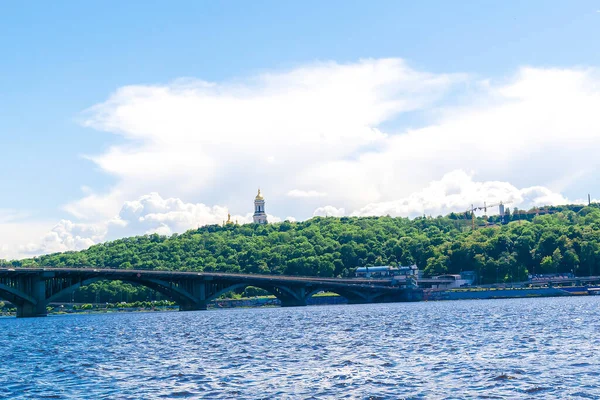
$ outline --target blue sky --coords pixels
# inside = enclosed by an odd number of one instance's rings
[[[245,215],[240,196],[251,198],[253,194],[231,189],[229,194],[215,195],[216,185],[198,186],[187,191],[169,189],[158,181],[154,188],[151,175],[146,187],[117,196],[115,187],[132,185],[117,168],[87,159],[108,153],[112,145],[125,149],[148,137],[135,137],[101,123],[86,124],[87,109],[107,101],[122,87],[168,85],[183,78],[221,85],[221,93],[237,85],[252,89],[261,76],[291,73],[321,63],[351,66],[365,60],[400,59],[414,72],[448,77],[450,83],[435,88],[435,96],[428,91],[426,105],[420,104],[374,120],[373,127],[389,132],[426,127],[451,111],[491,100],[481,87],[487,81],[497,88],[516,81],[523,68],[595,71],[600,64],[600,1],[515,1],[488,3],[473,1],[452,2],[364,1],[243,2],[155,1],[37,2],[27,4],[0,4],[0,147],[2,151],[1,180],[4,194],[0,208],[9,221],[27,232],[31,225],[37,226],[16,243],[6,244],[0,258],[24,255],[28,245],[33,253],[52,249],[29,246],[39,240],[41,225],[47,224],[49,232],[59,220],[82,223],[105,224],[97,211],[74,211],[70,206],[92,193],[99,197],[112,195],[113,202],[136,201],[153,192],[191,204],[228,208],[234,213]],[[344,194],[311,188],[309,176],[292,187],[272,190],[271,212],[279,217],[306,218],[327,206],[334,213],[350,213],[373,203],[387,203],[403,199],[458,168],[444,168],[443,163],[436,172],[409,186],[412,191],[383,193],[373,198],[346,202]],[[519,188],[543,186],[572,200],[583,197],[585,189],[600,191],[591,171],[575,171],[582,179],[564,184],[564,178],[524,179],[521,175],[479,174],[486,168],[470,167],[459,166],[469,176],[514,184]],[[362,143],[351,152],[357,159],[375,149],[391,145],[377,142]],[[269,173],[248,186],[269,185]],[[232,189],[237,174],[220,177]],[[133,228],[121,234],[139,234],[150,230]],[[232,163],[212,166],[217,169],[233,168]],[[299,196],[284,196],[297,189],[304,192]],[[170,233],[176,228],[160,226],[161,232]],[[115,236],[98,234],[93,241]],[[286,85],[293,85],[293,76],[284,79]]]

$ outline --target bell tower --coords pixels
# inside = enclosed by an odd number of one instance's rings
[[[259,189],[254,201],[254,205],[255,211],[254,210],[253,220],[255,224],[268,224],[267,217],[265,210],[265,201],[261,193],[260,189]]]

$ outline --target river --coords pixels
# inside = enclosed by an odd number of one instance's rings
[[[222,310],[198,312],[127,313],[55,316],[35,319],[0,318],[0,398],[107,399],[195,398],[214,399],[324,399],[561,398],[600,398],[600,296],[586,297],[462,301]]]

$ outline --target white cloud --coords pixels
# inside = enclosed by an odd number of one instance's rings
[[[329,205],[321,207],[320,207],[316,209],[313,213],[313,216],[317,216],[328,217],[326,216],[335,217],[341,217],[345,215],[345,209],[343,208],[337,208],[333,206]]]
[[[39,243],[44,236],[52,229],[56,222],[48,221],[20,221],[4,222],[0,223],[0,259],[14,259],[26,257],[29,254],[24,252],[24,248],[31,242],[35,240]]]
[[[134,201],[126,201],[122,207],[118,216],[109,222],[109,237],[121,237],[127,235],[133,235],[141,233],[158,233],[168,235],[175,232],[180,232],[200,226],[212,224],[220,224],[229,217],[227,207],[215,206],[210,207],[204,204],[198,204],[186,203],[177,198],[162,198],[158,193],[154,192],[143,196]]]
[[[364,60],[354,64],[318,63],[279,73],[266,74],[240,81],[219,83],[188,80],[167,85],[122,87],[105,102],[87,110],[85,125],[117,134],[128,140],[104,153],[89,157],[103,170],[115,176],[118,182],[110,193],[91,195],[66,207],[73,215],[115,215],[123,201],[154,191],[204,204],[227,204],[233,211],[251,208],[251,194],[258,185],[269,190],[268,201],[280,212],[306,218],[322,202],[349,210],[406,197],[452,170],[473,171],[481,181],[504,181],[519,187],[544,186],[555,192],[581,197],[580,192],[600,168],[596,155],[600,149],[600,119],[594,115],[600,107],[600,77],[595,69],[554,69],[522,68],[516,75],[500,83],[489,80],[469,80],[466,75],[435,74],[414,70],[398,59]],[[401,129],[404,114],[420,112],[420,128]],[[460,96],[448,96],[461,88]]]
[[[27,244],[19,248],[20,253],[31,255],[69,251],[70,250],[83,250],[103,239],[106,233],[104,227],[88,224],[80,224],[67,220],[62,220],[57,224],[48,232],[44,236],[40,242]]]
[[[94,193],[89,187],[83,192],[87,195],[80,199],[67,204],[62,208],[76,218],[87,221],[103,221],[114,216],[126,199],[125,194],[119,189],[114,189],[107,193],[101,194]]]
[[[333,196],[327,200],[348,208],[357,208],[369,203],[388,201],[406,197],[447,173],[458,169],[475,172],[482,181],[504,181],[520,187],[545,186],[556,192],[565,192],[580,196],[599,169],[600,163],[596,155],[600,150],[600,120],[595,110],[600,109],[600,78],[595,70],[545,70],[528,68],[522,70],[514,80],[506,85],[490,86],[461,107],[442,107],[426,126],[386,137],[384,146],[374,151],[365,152],[352,160],[333,160],[305,171],[304,180],[315,179]]]
[[[306,170],[329,161],[352,157],[363,152],[365,147],[375,148],[385,143],[386,134],[377,129],[378,125],[401,113],[419,110],[432,105],[455,84],[465,79],[465,75],[447,74],[433,74],[412,69],[399,59],[370,59],[351,64],[317,63],[282,72],[265,74],[242,81],[217,83],[194,80],[183,80],[167,85],[122,87],[105,102],[90,108],[84,115],[84,126],[114,133],[127,139],[126,143],[114,146],[104,153],[87,156],[104,171],[116,177],[117,183],[104,202],[101,194],[91,195],[68,206],[67,210],[76,216],[94,214],[115,215],[121,202],[153,191],[212,204],[227,204],[234,209],[246,209],[249,194],[258,186],[269,188],[274,200],[296,188],[311,186],[302,181]],[[310,195],[327,192],[320,187],[311,189]]]
[[[346,64],[318,63],[230,82],[176,81],[170,84],[122,87],[105,101],[85,111],[83,125],[119,135],[122,140],[104,152],[87,156],[103,171],[115,177],[115,185],[108,191],[96,190],[91,182],[85,182],[83,198],[64,205],[72,220],[106,229],[106,238],[149,232],[175,233],[207,223],[220,223],[230,210],[240,222],[250,222],[256,187],[264,188],[268,211],[301,219],[316,215],[422,215],[464,210],[472,203],[510,201],[525,206],[564,202],[569,198],[583,198],[589,192],[600,192],[597,179],[600,169],[600,73],[594,68],[521,68],[515,75],[499,81],[459,74],[436,74],[415,70],[399,59],[381,59]],[[58,232],[45,248],[82,245],[75,237],[92,239],[74,229]],[[15,239],[0,237],[4,247]],[[28,232],[39,232],[37,225]],[[269,221],[279,220],[270,214]]]
[[[326,196],[326,193],[313,190],[308,190],[308,191],[296,189],[295,189],[288,191],[287,196],[292,197],[302,198],[317,197],[322,197]]]
[[[174,233],[179,233],[205,225],[221,224],[231,218],[232,222],[244,224],[253,222],[252,213],[238,214],[230,214],[228,207],[218,205],[210,206],[200,203],[187,203],[178,198],[163,198],[156,192],[141,196],[137,200],[125,202],[118,215],[107,222],[107,238],[112,239],[134,235],[156,233],[163,235],[170,235]],[[282,219],[267,213],[268,221],[273,222],[280,222]]]
[[[534,206],[564,204],[569,203],[568,199],[544,187],[539,186],[519,189],[507,182],[494,181],[480,182],[473,180],[472,176],[461,170],[457,170],[446,174],[440,180],[431,182],[427,187],[404,198],[385,202],[371,203],[352,213],[352,216],[373,216],[386,215],[408,217],[413,217],[425,215],[445,215],[451,212],[459,212],[470,210],[471,206],[480,207],[486,205],[495,205],[501,202],[510,208],[515,207],[526,209]],[[498,208],[495,206],[488,208],[487,215],[498,214]]]

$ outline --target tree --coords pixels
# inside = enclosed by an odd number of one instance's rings
[[[258,226],[253,224],[228,226],[210,225],[169,237],[155,234],[126,238],[95,245],[84,251],[51,254],[23,260],[0,261],[1,266],[15,268],[29,266],[35,267],[88,266],[103,268],[194,271],[208,271],[325,276],[353,276],[357,267],[367,265],[416,265],[430,276],[472,270],[477,272],[479,283],[518,280],[529,272],[538,273],[574,272],[579,275],[600,274],[600,207],[567,206],[548,208],[553,214],[535,216],[535,212],[519,215],[516,207],[507,225],[470,230],[470,221],[457,214],[446,217],[410,219],[406,218],[372,217],[315,218],[301,222],[287,222]],[[146,301],[157,294],[146,288],[120,283],[97,282],[75,293],[78,302],[93,302],[97,297],[104,301]],[[477,218],[478,225],[483,226],[483,220]]]
[[[555,266],[554,262],[551,256],[545,256],[542,260],[540,264],[540,272],[545,273],[549,273],[555,270]]]
[[[561,262],[562,262],[562,257],[563,259],[561,252],[559,248],[557,248],[553,251],[552,256],[552,264],[554,268],[555,271],[553,272],[558,272],[558,268]]]

